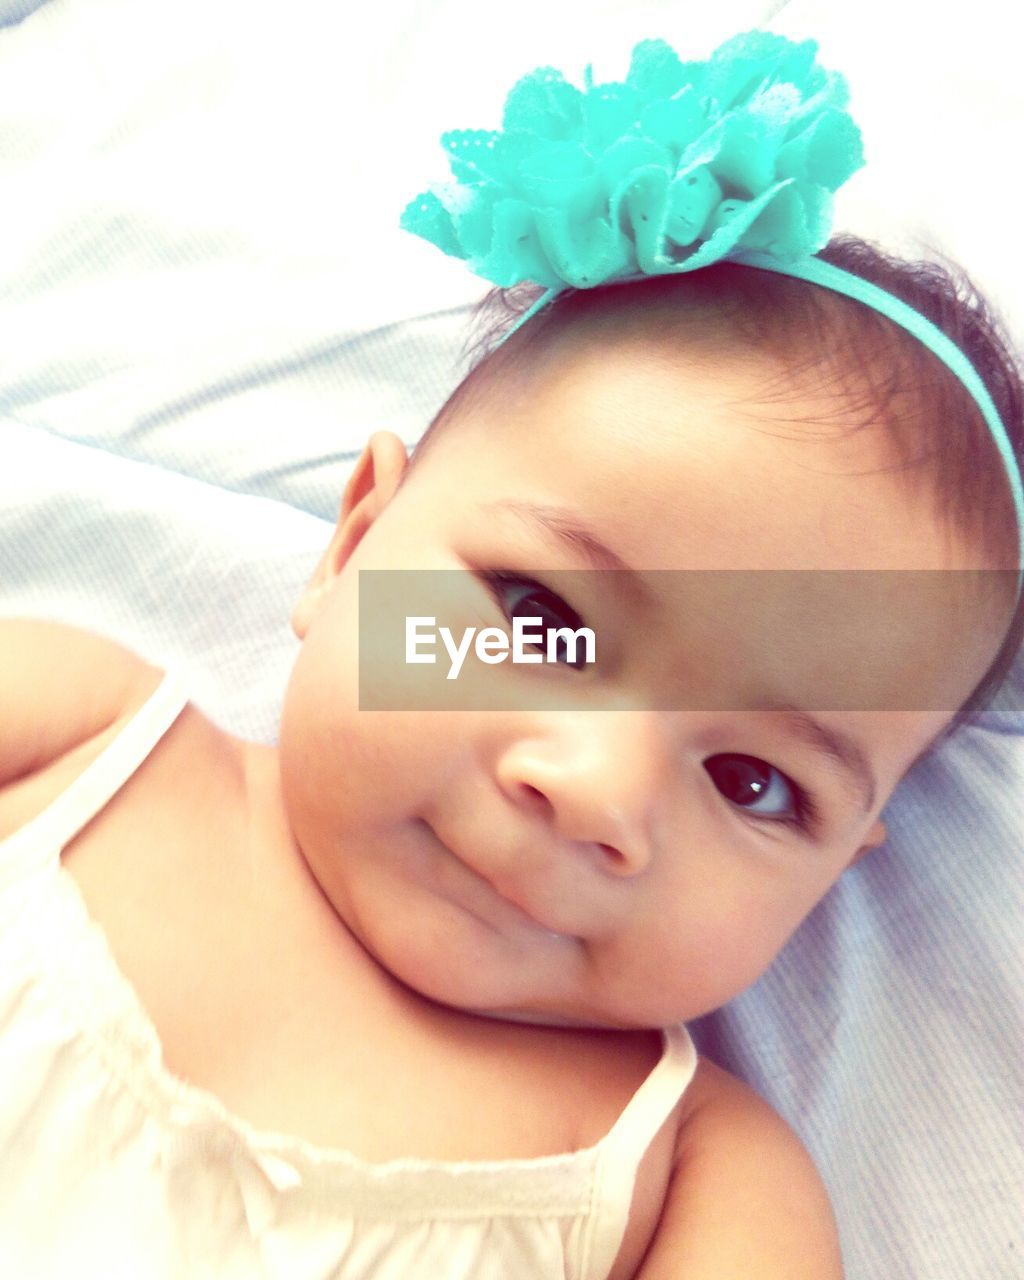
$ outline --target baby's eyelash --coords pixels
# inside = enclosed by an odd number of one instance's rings
[[[547,597],[558,606],[556,611],[565,614],[563,624],[575,630],[584,625],[580,615],[559,595],[535,579],[520,573],[504,570],[488,570],[480,573],[480,577],[497,605],[507,620],[511,622],[511,613],[503,591],[513,587],[526,588],[524,599],[532,595]]]
[[[764,759],[740,752],[720,753],[710,759],[740,758],[772,771],[783,779],[793,798],[794,813],[789,816],[763,815],[753,812],[743,805],[724,797],[731,805],[756,822],[773,825],[783,825],[797,830],[809,838],[819,835],[823,824],[822,810],[813,795],[780,769]]]
[[[521,586],[534,589],[538,593],[544,594],[561,603],[574,618],[579,619],[579,616],[574,609],[555,592],[537,580],[527,575],[509,570],[496,570],[482,571],[481,576],[485,583],[492,592],[497,584],[502,584],[508,586]]]
[[[817,803],[808,791],[786,775],[782,774],[793,793],[795,812],[794,817],[774,819],[786,825],[799,829],[808,834],[816,834],[821,828],[821,812]]]

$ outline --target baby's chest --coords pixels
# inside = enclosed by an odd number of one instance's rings
[[[554,1049],[534,1043],[535,1028],[498,1027],[483,1037],[475,1026],[470,1037],[445,1026],[394,1021],[344,1000],[340,1009],[325,1002],[316,1017],[290,1017],[279,1004],[277,1017],[264,1020],[262,1036],[250,1035],[244,1051],[211,1061],[205,1053],[178,1068],[258,1128],[298,1135],[319,1145],[340,1148],[374,1164],[411,1157],[444,1162],[507,1161],[561,1155],[597,1145],[611,1130],[652,1064],[638,1058],[612,1064],[589,1044],[568,1055],[565,1042]],[[651,1240],[663,1207],[675,1150],[675,1116],[654,1136],[636,1172],[623,1244],[608,1280],[631,1280]]]
[[[218,1097],[229,1109],[260,1129],[296,1135],[320,1146],[340,1148],[374,1164],[413,1156],[434,1161],[492,1161],[558,1155],[595,1145],[610,1130],[653,1063],[642,1054],[615,1061],[610,1048],[596,1048],[557,1031],[500,1024],[418,1004],[418,997],[395,996],[358,962],[325,970],[296,950],[268,954],[268,948],[245,926],[205,939],[211,948],[206,960],[192,958],[191,986],[205,985],[202,999],[189,998],[179,986],[163,997],[153,1016],[170,1070]],[[159,986],[175,981],[170,956]]]

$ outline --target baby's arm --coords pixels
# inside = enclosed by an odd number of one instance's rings
[[[670,1184],[659,1226],[635,1280],[842,1280],[843,1273],[837,1233],[829,1199],[809,1155],[782,1119],[743,1083],[703,1059],[687,1093]]]
[[[35,773],[109,727],[138,696],[142,688],[153,683],[154,670],[117,643],[70,626],[38,620],[4,618],[0,620],[0,788]]]

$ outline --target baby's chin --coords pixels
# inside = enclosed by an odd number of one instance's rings
[[[512,994],[505,964],[500,965],[492,983],[487,981],[486,955],[476,964],[465,955],[444,955],[431,946],[411,944],[406,930],[381,927],[380,916],[373,916],[371,928],[363,928],[356,912],[346,921],[349,931],[378,970],[410,994],[433,1004],[470,1016],[519,1025],[572,1029],[638,1032],[659,1030],[683,1019],[663,1017],[665,1009],[620,1010],[600,1007],[600,1000],[573,1002],[571,995],[561,1000],[549,990],[546,996],[537,998],[535,1007],[520,967],[512,986],[520,989]],[[510,994],[515,1004],[505,1005]]]
[[[383,964],[378,954],[374,959],[399,983],[414,994],[435,1004],[468,1016],[521,1025],[586,1030],[641,1031],[655,1029],[639,1021],[616,1019],[610,1016],[562,1012],[556,1009],[504,1008],[481,1007],[478,1002],[479,994],[455,989],[452,983],[443,981],[432,982],[421,969],[407,974]]]
[[[508,1010],[467,1009],[466,1012],[485,1018],[528,1025],[546,1026],[585,1030],[643,1031],[659,1029],[637,1023],[589,1018],[582,1018],[554,1013]]]

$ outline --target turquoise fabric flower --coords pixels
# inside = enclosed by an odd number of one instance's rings
[[[535,70],[516,83],[506,98],[501,131],[455,130],[441,136],[455,181],[433,187],[410,201],[400,225],[466,262],[474,272],[503,287],[527,280],[553,288],[586,288],[630,276],[688,271],[750,249],[793,260],[813,254],[829,240],[833,192],[864,163],[860,131],[845,110],[848,94],[844,78],[817,65],[815,41],[794,42],[773,33],[753,31],[731,38],[703,62],[683,62],[665,41],[649,40],[635,46],[625,81],[594,85],[588,66],[581,91],[551,67]]]

